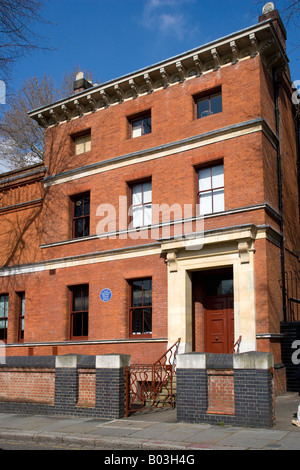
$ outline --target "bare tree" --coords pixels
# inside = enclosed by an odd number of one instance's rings
[[[51,77],[45,75],[43,78],[33,77],[25,81],[21,89],[7,98],[7,109],[4,113],[0,123],[0,164],[2,168],[0,172],[7,171],[43,161],[44,153],[44,137],[45,131],[35,121],[28,117],[27,112],[49,104],[73,94],[73,85],[76,75],[80,70],[80,66],[76,66],[72,72],[67,72],[64,76],[62,84],[58,86]],[[87,79],[91,80],[92,76],[91,72],[86,72]]]
[[[7,75],[12,65],[17,59],[35,49],[41,47],[42,39],[34,31],[34,24],[46,21],[39,15],[39,13],[43,4],[43,0],[0,0],[0,71],[3,79]]]

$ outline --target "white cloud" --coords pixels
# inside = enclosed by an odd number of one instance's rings
[[[142,20],[142,25],[147,28],[152,30],[156,30],[162,34],[175,36],[180,39],[184,38],[186,34],[188,34],[191,29],[189,23],[189,18],[188,11],[184,9],[184,6],[195,1],[196,0],[147,0],[144,8]]]

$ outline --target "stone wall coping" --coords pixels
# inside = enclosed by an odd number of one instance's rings
[[[238,354],[221,354],[199,353],[191,353],[181,354],[177,356],[177,370],[180,369],[242,369],[267,370],[274,367],[274,359],[272,354],[261,352],[252,351]]]
[[[131,356],[130,355],[126,355],[110,354],[111,355],[106,355],[96,356],[96,369],[120,369],[125,368],[130,365]]]

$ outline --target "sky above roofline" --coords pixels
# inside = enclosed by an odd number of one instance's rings
[[[9,93],[14,93],[28,77],[33,76],[43,77],[46,73],[60,85],[66,72],[71,72],[77,65],[81,70],[92,72],[94,80],[98,83],[106,82],[157,63],[256,24],[261,13],[264,2],[256,0],[216,0],[212,3],[199,0],[87,0],[46,0],[41,14],[46,21],[35,26],[35,32],[45,39],[45,44],[49,46],[49,50],[36,50],[29,56],[24,57],[15,64],[7,88]],[[287,52],[290,60],[292,80],[300,80],[300,64],[299,60],[300,30],[291,25],[286,25],[288,34]],[[283,8],[285,0],[280,0],[274,4],[279,10]]]

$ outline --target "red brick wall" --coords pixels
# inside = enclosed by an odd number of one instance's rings
[[[54,404],[55,382],[55,371],[48,369],[26,368],[22,369],[18,368],[5,368],[5,370],[0,370],[0,401],[7,401],[50,404]]]
[[[87,406],[94,407],[95,405],[96,380],[96,375],[95,370],[92,371],[84,369],[78,369],[79,379],[79,396],[77,404],[79,406]]]
[[[207,370],[208,382],[208,406],[207,413],[220,414],[234,414],[235,410],[235,402],[234,381],[233,370]]]

